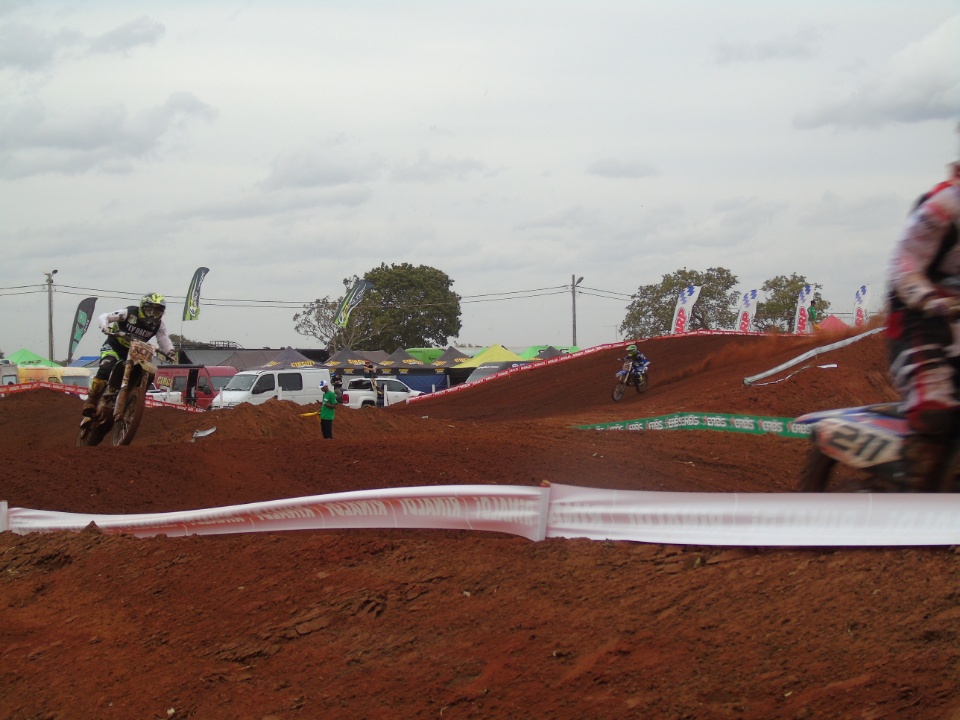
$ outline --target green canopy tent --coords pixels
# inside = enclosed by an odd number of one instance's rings
[[[559,355],[576,352],[580,349],[576,346],[564,346],[558,347],[547,345],[537,345],[529,347],[519,355],[526,360],[539,360],[548,359]]]
[[[52,361],[22,347],[20,350],[6,357],[11,363],[15,363],[19,366],[54,367],[62,367],[59,363]]]
[[[458,364],[447,371],[452,385],[463,383],[470,377],[474,377],[474,372],[483,367],[489,375],[514,365],[523,364],[527,362],[518,355],[499,344],[494,344],[475,356]],[[477,374],[474,379],[479,378],[482,374]]]
[[[443,348],[437,348],[428,347],[424,348],[407,348],[406,352],[413,357],[421,361],[422,363],[431,364],[445,352]]]

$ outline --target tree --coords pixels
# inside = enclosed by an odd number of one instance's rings
[[[346,329],[334,325],[334,316],[349,287],[358,280],[356,276],[344,279],[345,294],[335,301],[326,297],[304,306],[303,312],[294,315],[295,328],[298,333],[315,337],[326,344],[329,350],[346,347],[356,350],[394,349],[429,345],[444,346],[450,337],[457,337],[461,328],[460,296],[449,289],[453,281],[443,272],[433,267],[404,264],[388,266],[384,264],[367,272],[363,277],[374,286],[367,291],[359,305],[352,311]]]
[[[761,288],[766,299],[758,305],[753,325],[762,332],[783,332],[790,333],[794,331],[793,327],[799,294],[805,285],[810,284],[804,276],[793,273],[789,276],[779,275],[764,282]],[[830,303],[823,299],[819,291],[823,287],[819,284],[813,284],[814,293],[813,298],[814,306],[820,316],[830,308]]]
[[[353,349],[384,349],[391,351],[401,348],[427,346],[446,346],[450,337],[458,337],[461,327],[460,296],[450,289],[454,282],[440,270],[425,265],[415,266],[408,263],[388,266],[382,263],[379,267],[367,272],[363,277],[374,286],[366,294],[359,307],[366,309],[355,321],[363,331],[365,345]]]
[[[683,268],[663,277],[661,283],[641,286],[633,297],[619,331],[624,335],[637,338],[651,337],[672,332],[671,324],[680,290],[690,285],[702,286],[700,295],[692,310],[688,325],[689,330],[731,328],[735,320],[739,294],[732,289],[738,282],[738,278],[725,268],[709,268],[704,272]]]

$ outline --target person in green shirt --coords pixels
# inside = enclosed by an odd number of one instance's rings
[[[324,439],[332,439],[333,435],[333,424],[335,413],[335,407],[338,403],[336,395],[330,384],[325,380],[320,380],[320,387],[323,392],[319,415],[322,435]]]
[[[811,331],[816,328],[818,316],[814,301],[811,302],[807,311],[808,321],[811,327]]]

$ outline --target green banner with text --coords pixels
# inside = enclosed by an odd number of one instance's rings
[[[756,434],[774,434],[785,437],[808,438],[811,430],[811,425],[797,423],[792,418],[769,417],[700,412],[684,412],[655,417],[591,425],[576,426],[580,429],[607,430],[709,430]]]

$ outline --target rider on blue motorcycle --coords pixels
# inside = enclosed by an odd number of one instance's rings
[[[912,435],[907,438],[903,452],[908,480],[915,491],[938,490],[934,485],[947,460],[948,451],[960,428],[960,334],[952,324],[960,315],[960,297],[946,287],[960,281],[960,245],[957,241],[960,218],[960,161],[951,165],[951,177],[921,197],[912,211],[892,259],[890,272],[889,313],[887,328],[893,383],[903,398],[903,405]]]
[[[636,376],[640,375],[648,369],[649,361],[643,353],[639,351],[635,344],[631,344],[626,347],[627,355],[621,360],[624,362],[631,361],[631,372]]]

